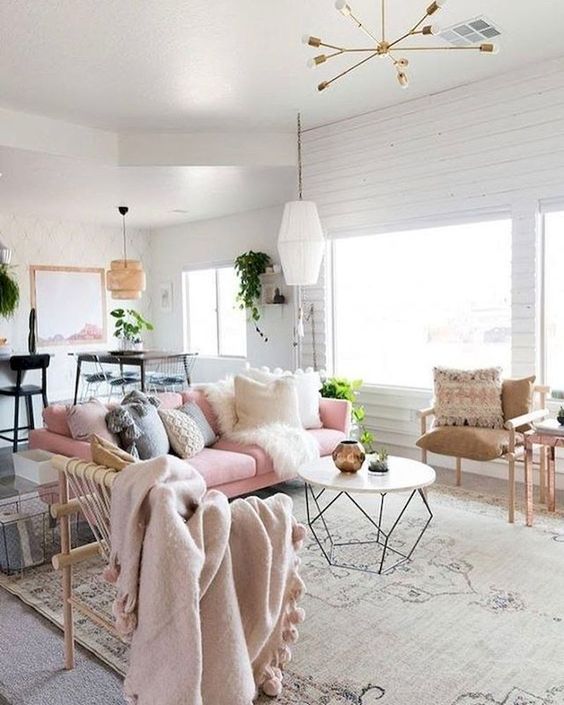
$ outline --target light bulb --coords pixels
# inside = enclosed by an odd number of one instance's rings
[[[484,53],[497,54],[499,50],[497,46],[491,43],[484,43],[479,46],[480,52]]]
[[[440,34],[440,27],[436,24],[430,24],[432,25],[427,25],[422,28],[422,34],[425,35],[436,35]]]
[[[327,60],[327,56],[323,54],[322,54],[308,60],[307,64],[309,68],[314,68],[319,65],[323,63]]]
[[[335,6],[337,10],[343,14],[344,16],[348,16],[351,15],[351,9],[349,5],[347,4],[346,0],[336,0]]]
[[[397,78],[399,83],[402,88],[407,88],[409,84],[409,82],[408,78],[406,74],[402,72],[398,72]]]
[[[319,47],[321,43],[321,39],[320,38],[308,35],[303,35],[302,38],[302,42],[306,45],[307,45],[314,47]]]
[[[408,60],[404,58],[400,58],[402,59],[399,59],[394,62],[397,68],[400,69],[406,68],[409,64]]]
[[[318,85],[318,91],[323,91],[329,85],[327,81],[324,81],[319,84]]]

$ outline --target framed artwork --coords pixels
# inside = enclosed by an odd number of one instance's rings
[[[107,329],[105,273],[103,268],[87,268],[30,265],[31,285],[31,304],[37,311],[37,342],[39,346],[69,345],[107,342]]]
[[[159,296],[160,310],[163,312],[172,312],[173,306],[173,293],[172,282],[160,283]]]

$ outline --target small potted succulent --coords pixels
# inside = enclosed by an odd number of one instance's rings
[[[388,463],[388,453],[385,448],[381,448],[374,453],[370,458],[369,463],[369,471],[373,473],[383,473],[388,472],[389,468]]]
[[[564,427],[564,406],[560,406],[557,416],[557,420],[560,425]]]

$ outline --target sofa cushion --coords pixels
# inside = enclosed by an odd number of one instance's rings
[[[346,438],[345,434],[342,431],[326,428],[320,429],[311,429],[307,432],[314,437],[319,447],[321,457],[322,456],[330,455],[339,442]]]
[[[236,453],[213,448],[204,448],[202,451],[188,461],[203,477],[208,487],[212,487],[256,476],[256,467],[255,460],[249,455],[241,453]]]
[[[72,437],[70,429],[68,425],[67,418],[68,408],[66,404],[52,404],[43,409],[43,418],[44,426],[50,431],[57,434],[68,437]]]
[[[273,423],[283,423],[296,428],[301,428],[296,383],[292,377],[281,377],[265,384],[241,375],[237,375],[234,380],[235,398],[235,410],[237,418],[236,430],[243,430],[255,428]]]
[[[179,458],[186,459],[192,458],[204,448],[204,440],[202,432],[194,420],[180,409],[159,409],[159,415],[165,427],[172,450]]]
[[[215,449],[249,455],[254,459],[256,468],[256,474],[260,475],[274,472],[274,466],[271,458],[262,447],[254,445],[243,445],[221,437],[213,447]]]
[[[493,429],[451,426],[436,427],[416,441],[417,446],[423,449],[437,454],[482,461],[492,460],[505,454],[509,448],[509,432],[503,429]],[[517,434],[517,444],[523,444],[523,438],[522,434]]]
[[[76,440],[88,441],[92,435],[96,435],[108,441],[117,445],[117,436],[109,430],[106,423],[107,407],[99,399],[90,399],[90,400],[73,406],[69,406],[67,414],[67,421],[72,437]]]
[[[435,400],[435,426],[465,426],[502,429],[504,425],[503,412],[501,398],[501,368],[490,368],[470,370],[463,370],[435,367],[433,371]]]
[[[182,400],[183,404],[190,402],[195,403],[202,411],[205,417],[217,436],[219,433],[218,421],[213,409],[203,389],[190,389],[182,393]]]
[[[183,398],[181,393],[175,392],[162,392],[152,395],[160,401],[159,409],[174,409],[180,407],[183,403]]]
[[[108,428],[119,435],[120,441],[119,445],[130,454],[143,460],[167,454],[170,448],[167,433],[157,410],[159,400],[136,390],[125,396],[121,405],[110,411],[107,416]]]
[[[504,379],[502,385],[502,401],[504,420],[507,421],[529,413],[532,409],[533,390],[536,377],[534,375],[525,378],[517,379]],[[521,432],[528,430],[531,426],[527,424],[516,429]]]

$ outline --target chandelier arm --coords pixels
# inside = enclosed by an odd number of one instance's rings
[[[351,12],[348,16],[350,17],[360,30],[364,32],[368,36],[376,42],[380,40],[363,24],[361,20],[360,20]]]
[[[381,17],[382,33],[381,38],[382,42],[385,42],[385,23],[386,15],[385,0],[381,0]]]
[[[409,31],[394,41],[390,43],[389,47],[391,48],[411,35],[415,34],[420,25],[427,19],[428,15],[426,13]]]
[[[480,46],[432,46],[430,47],[398,47],[389,50],[392,51],[426,51],[449,50],[470,50],[481,51]]]
[[[358,62],[344,71],[334,77],[326,82],[325,88],[331,84],[344,76],[371,59],[379,55],[378,52],[374,52],[374,53]]]
[[[320,46],[336,50],[337,51],[344,51],[343,47],[338,46],[322,42],[319,42],[319,46]]]

